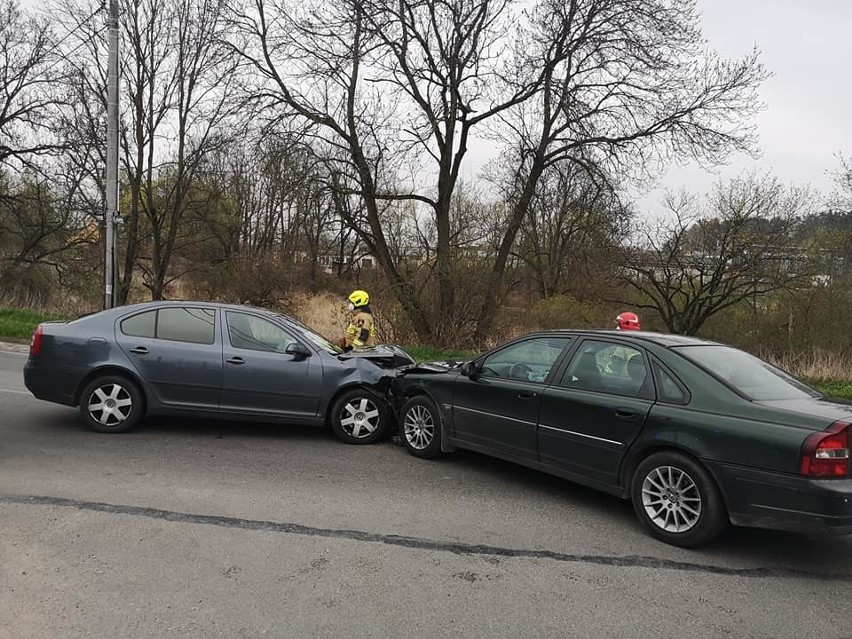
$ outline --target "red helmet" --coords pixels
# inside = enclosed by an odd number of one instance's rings
[[[641,330],[640,323],[638,315],[632,312],[624,312],[616,316],[617,330]]]

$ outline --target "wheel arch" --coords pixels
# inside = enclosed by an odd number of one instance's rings
[[[338,388],[329,398],[325,405],[323,418],[323,422],[326,426],[330,426],[331,422],[332,408],[340,397],[344,394],[353,390],[362,389],[369,391],[381,401],[385,403],[389,416],[393,413],[390,402],[383,392],[375,386],[361,381],[354,381]]]
[[[84,388],[93,380],[99,377],[110,375],[120,376],[128,379],[137,386],[142,398],[142,412],[143,417],[147,411],[148,405],[148,398],[146,394],[145,387],[140,377],[135,373],[123,367],[114,365],[105,365],[94,369],[81,379],[76,388],[73,396],[74,406],[79,406],[81,395]]]
[[[406,402],[415,397],[424,397],[430,400],[437,408],[441,435],[441,452],[446,453],[451,453],[456,451],[456,447],[448,442],[447,431],[447,418],[444,414],[443,406],[436,397],[424,387],[420,386],[412,386],[404,390],[400,404],[400,410]],[[401,414],[397,417],[401,418]]]
[[[671,442],[651,444],[635,451],[623,464],[620,481],[624,497],[631,499],[631,489],[633,477],[639,465],[646,459],[654,454],[666,452],[678,453],[689,457],[698,464],[708,473],[720,495],[724,506],[727,512],[728,506],[728,501],[722,485],[712,467],[704,462],[700,455],[688,447]]]
[[[413,386],[406,389],[402,395],[402,403],[403,403],[414,397],[420,396],[424,396],[431,400],[434,404],[440,408],[440,406],[434,395],[424,388],[419,386]]]

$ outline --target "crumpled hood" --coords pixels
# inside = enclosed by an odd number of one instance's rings
[[[395,345],[383,344],[374,347],[359,349],[354,349],[348,352],[339,354],[338,358],[342,360],[355,359],[364,359],[372,361],[383,367],[390,368],[399,368],[415,364],[415,360],[401,348]]]
[[[461,365],[465,363],[464,361],[448,360],[442,361],[424,362],[407,367],[399,374],[403,375],[417,373],[437,374],[446,373],[458,373]]]

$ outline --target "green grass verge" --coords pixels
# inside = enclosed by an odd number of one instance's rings
[[[62,319],[54,316],[45,315],[35,311],[24,309],[16,309],[0,308],[0,339],[29,340],[38,324],[42,322],[51,320]]]
[[[807,380],[809,384],[816,388],[828,396],[852,400],[852,382],[840,380]]]
[[[415,359],[419,363],[433,361],[456,360],[463,360],[472,359],[477,353],[472,351],[439,349],[428,346],[417,345],[415,346],[404,346],[403,349]]]

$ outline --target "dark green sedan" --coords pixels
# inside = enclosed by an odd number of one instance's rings
[[[395,379],[392,396],[404,443],[411,454],[426,459],[462,448],[507,460],[584,484],[631,501],[638,517],[652,535],[668,543],[692,548],[718,537],[729,524],[824,534],[852,533],[852,475],[849,451],[852,434],[852,404],[830,399],[768,363],[729,346],[676,335],[605,331],[555,331],[528,335],[502,345],[469,362],[425,364],[409,368]]]

